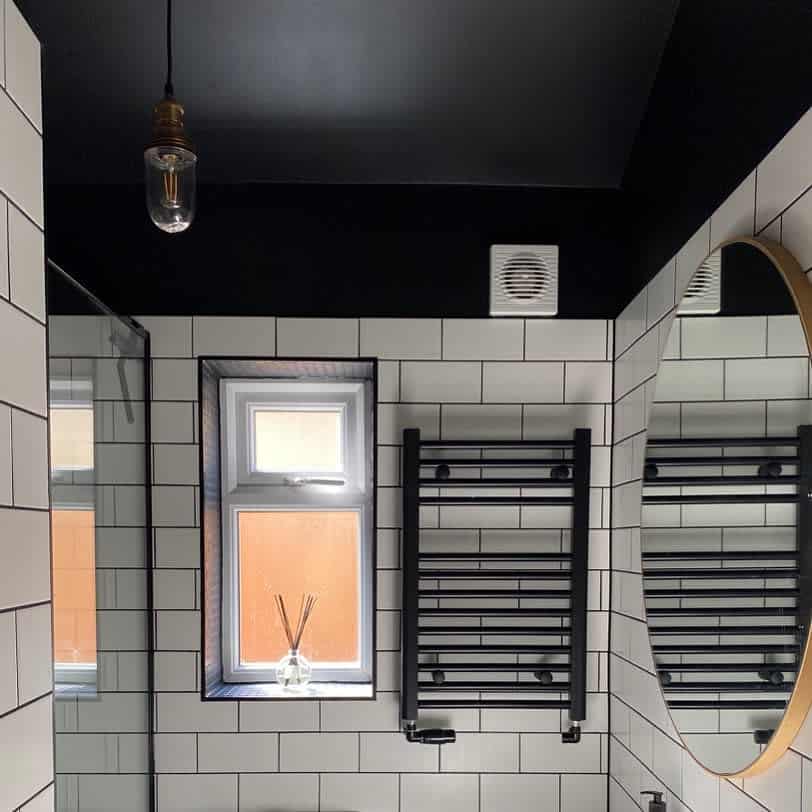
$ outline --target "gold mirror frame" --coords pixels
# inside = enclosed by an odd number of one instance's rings
[[[797,674],[794,688],[780,722],[766,747],[755,760],[738,771],[729,773],[719,772],[711,769],[696,758],[675,723],[659,679],[657,683],[671,721],[686,751],[704,770],[718,777],[729,779],[744,779],[763,773],[777,762],[789,748],[800,730],[812,706],[812,631],[808,628],[811,617],[807,622],[807,635],[800,667]],[[795,257],[781,245],[770,240],[753,237],[736,237],[724,241],[715,247],[703,261],[727,246],[735,244],[746,244],[755,248],[768,258],[785,283],[791,295],[801,322],[806,340],[808,353],[812,361],[812,285]],[[646,427],[651,416],[649,412]],[[645,621],[648,628],[648,615]]]

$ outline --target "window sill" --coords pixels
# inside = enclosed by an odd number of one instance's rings
[[[98,699],[98,691],[95,683],[63,683],[57,682],[54,686],[55,699],[68,699],[72,698],[89,699]]]
[[[365,700],[374,698],[374,689],[372,683],[312,683],[296,693],[284,689],[276,683],[220,683],[207,691],[205,699],[210,700],[257,699],[280,700],[346,699],[354,699]]]

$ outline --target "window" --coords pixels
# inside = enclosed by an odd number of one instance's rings
[[[374,634],[373,572],[374,558],[372,389],[370,381],[240,379],[224,377],[219,380],[221,453],[222,590],[222,669],[225,682],[275,683],[275,666],[289,648],[273,598],[279,592],[296,614],[302,594],[312,592],[319,598],[303,638],[301,649],[313,666],[313,679],[325,696],[338,684],[372,685]]]
[[[92,403],[83,401],[56,401],[52,399],[49,411],[50,459],[52,490],[52,545],[55,682],[59,685],[91,685],[96,683],[97,657],[96,608],[95,519],[93,488],[94,460],[94,415]]]

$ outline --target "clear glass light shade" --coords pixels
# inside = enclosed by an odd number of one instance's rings
[[[194,219],[196,200],[196,166],[197,158],[194,153],[181,147],[152,146],[144,151],[146,200],[149,215],[153,223],[162,230],[169,233],[177,233],[186,230]]]

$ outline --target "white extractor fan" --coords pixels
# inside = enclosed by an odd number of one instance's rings
[[[677,310],[678,315],[706,315],[719,313],[721,309],[721,251],[716,251],[701,264],[689,282]]]
[[[553,316],[557,315],[558,293],[558,245],[491,245],[490,298],[490,316]]]

